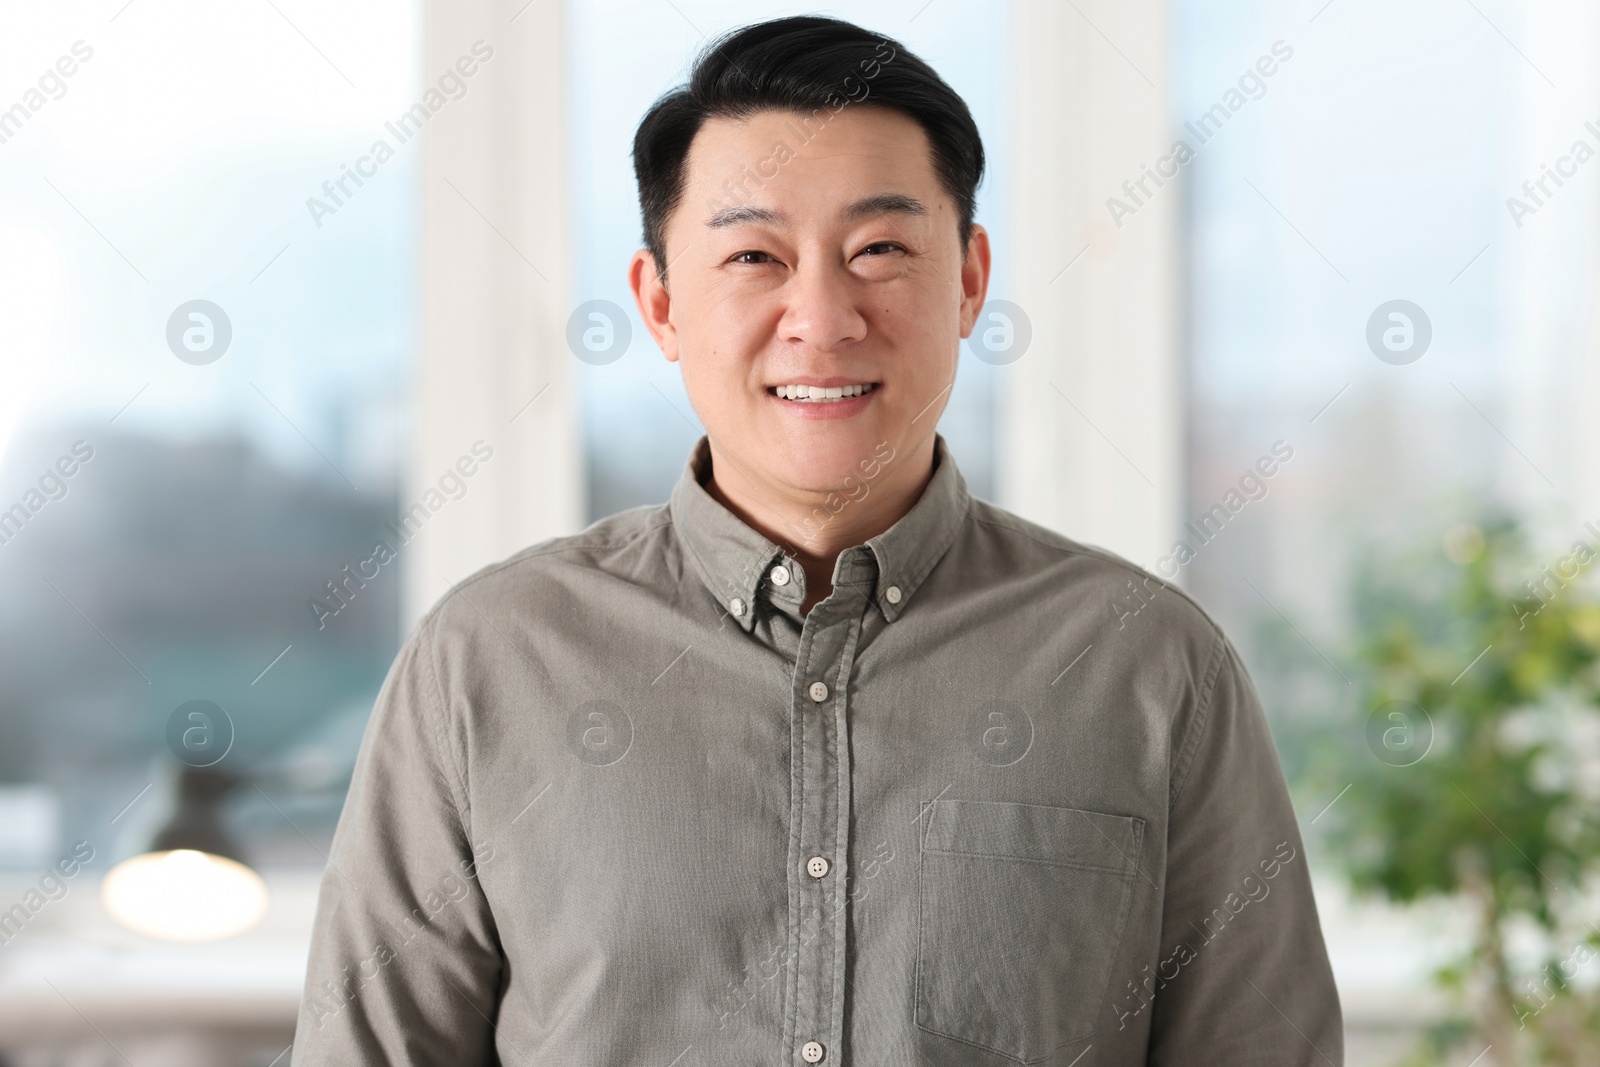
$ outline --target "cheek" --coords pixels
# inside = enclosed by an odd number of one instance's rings
[[[766,308],[755,301],[733,295],[723,298],[712,297],[686,324],[685,340],[692,343],[694,350],[703,353],[706,361],[726,365],[740,361],[749,353],[759,352],[772,333],[770,316]]]
[[[891,339],[907,360],[914,362],[919,373],[925,374],[934,369],[952,368],[959,353],[961,324],[959,308],[952,306],[947,307],[930,299],[927,303],[911,308],[902,308],[885,323],[886,330],[892,331]],[[933,389],[941,387],[942,382]]]
[[[766,308],[732,299],[713,303],[698,313],[680,333],[686,360],[696,364],[702,384],[719,389],[739,389],[750,379],[763,354],[771,348],[775,331],[774,318]]]
[[[916,337],[923,342],[932,337],[954,336],[959,333],[961,308],[959,297],[944,278],[930,269],[903,281],[886,301],[886,323],[898,332]]]
[[[737,351],[720,339],[716,344],[686,349],[679,364],[690,403],[703,426],[712,431],[729,431],[745,423],[757,401],[765,398],[756,396],[752,386],[750,361],[739,356]]]

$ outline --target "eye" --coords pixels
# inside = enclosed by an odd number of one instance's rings
[[[906,251],[903,246],[893,242],[882,241],[872,244],[863,249],[861,254],[881,255],[884,252],[890,250]],[[882,250],[875,253],[874,250]]]
[[[737,262],[746,263],[752,265],[757,265],[762,262],[775,261],[768,253],[756,250],[747,250],[736,254],[730,258],[729,262]],[[757,260],[747,259],[744,257],[766,257],[765,260]]]

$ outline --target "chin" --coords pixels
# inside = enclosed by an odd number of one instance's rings
[[[853,490],[858,484],[869,481],[879,473],[885,461],[895,454],[889,435],[873,428],[832,426],[820,424],[803,432],[786,434],[786,443],[782,450],[778,476],[798,489],[821,492]]]

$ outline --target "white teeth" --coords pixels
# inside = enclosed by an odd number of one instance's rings
[[[876,388],[876,383],[864,383],[838,387],[819,387],[800,384],[782,385],[772,388],[775,395],[786,399],[807,402],[828,402],[860,396]]]

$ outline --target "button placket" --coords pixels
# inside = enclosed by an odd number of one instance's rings
[[[793,674],[791,717],[791,813],[789,897],[790,901],[790,955],[785,1038],[789,1054],[809,1063],[832,1057],[843,1038],[846,904],[839,890],[845,871],[839,866],[848,849],[849,799],[848,733],[844,726],[848,684],[862,616],[868,605],[865,592],[843,593],[837,588],[825,607],[814,608],[804,622]]]

